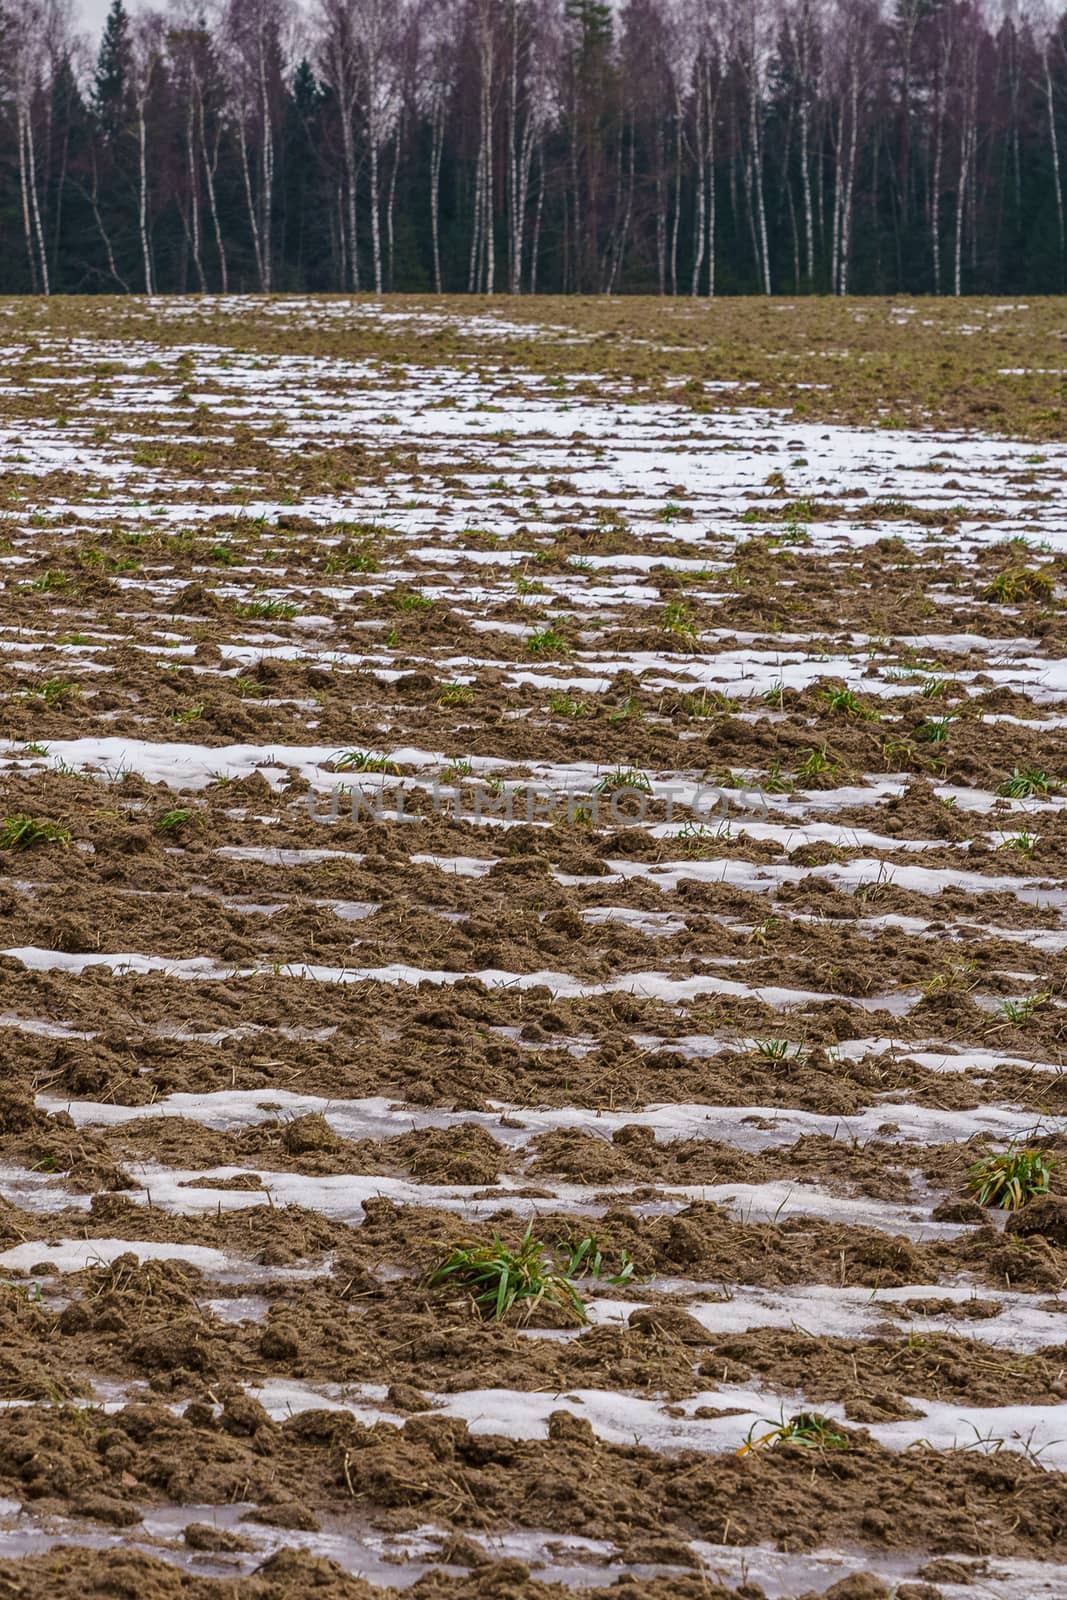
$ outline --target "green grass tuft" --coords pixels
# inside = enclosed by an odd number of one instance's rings
[[[24,814],[18,814],[7,818],[0,825],[0,849],[21,851],[45,844],[59,844],[65,847],[71,843],[72,837],[70,830],[49,822],[44,822]]]
[[[984,1156],[968,1170],[966,1186],[980,1205],[1007,1210],[1018,1210],[1032,1197],[1048,1194],[1051,1169],[1048,1159],[1043,1152],[1025,1148]]]
[[[589,1322],[585,1306],[569,1275],[578,1257],[573,1251],[565,1264],[556,1264],[528,1227],[515,1251],[509,1248],[494,1231],[491,1242],[456,1245],[435,1264],[424,1280],[427,1287],[457,1287],[467,1292],[484,1317],[500,1322],[516,1309],[524,1322],[530,1321],[542,1304],[552,1306],[579,1326]]]

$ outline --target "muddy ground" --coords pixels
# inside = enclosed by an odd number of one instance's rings
[[[532,305],[517,312],[406,301],[388,324],[364,301],[0,306],[0,1556],[0,1588],[14,1595],[428,1597],[694,1596],[920,1600],[1067,1595],[1067,892],[1064,431],[1046,376],[1014,377],[1052,338],[1049,307],[781,306],[783,362],[736,305],[703,322],[692,309]],[[530,1230],[558,1263],[587,1245],[574,1285],[586,1309],[485,1318],[461,1285],[427,1286],[452,1248]],[[1013,1213],[979,1205],[967,1180],[976,1160],[1006,1148],[1030,1148],[1046,1161],[1050,1188]],[[824,1421],[813,1445],[776,1439],[777,1426],[813,1413]]]

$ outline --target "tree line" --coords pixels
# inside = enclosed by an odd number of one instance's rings
[[[1067,18],[1017,0],[564,0],[316,0],[312,12],[283,0],[182,0],[132,14],[114,0],[97,45],[76,33],[67,0],[4,0],[0,16],[0,292],[429,291],[483,293],[1001,293],[1062,291],[1066,257],[1062,151],[1067,140]]]

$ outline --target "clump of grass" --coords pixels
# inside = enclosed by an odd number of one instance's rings
[[[162,814],[155,824],[156,831],[165,835],[178,836],[194,817],[194,812],[187,808],[174,808]]]
[[[549,626],[530,635],[526,642],[528,652],[536,654],[564,654],[569,652],[570,647],[563,635],[554,628]]]
[[[642,770],[632,767],[618,767],[598,780],[593,789],[594,794],[607,794],[623,790],[635,790],[649,794],[652,793],[650,780]]]
[[[70,680],[53,677],[37,687],[25,691],[28,697],[40,699],[50,708],[59,708],[77,697],[79,690],[78,685]]]
[[[689,644],[696,640],[696,625],[688,606],[684,601],[672,601],[665,606],[661,625],[664,632]]]
[[[793,1444],[808,1448],[846,1450],[850,1447],[845,1435],[839,1433],[831,1420],[817,1413],[800,1413],[787,1420],[773,1421],[769,1419],[762,1419],[750,1428],[745,1444],[738,1450],[737,1455],[744,1455],[755,1449],[769,1448],[782,1444]],[[769,1423],[768,1431],[757,1436],[756,1428]]]
[[[748,785],[748,778],[743,774],[737,773],[729,768],[721,768],[716,770],[710,770],[705,775],[718,789],[737,790],[744,790]]]
[[[924,756],[918,749],[913,740],[907,739],[892,738],[882,742],[881,755],[886,771],[911,770],[917,767],[921,770],[931,770],[933,763],[932,758]]]
[[[69,587],[70,580],[66,573],[58,569],[47,569],[43,575],[29,584],[30,589],[37,592],[54,592],[61,591]]]
[[[62,705],[77,697],[80,688],[74,681],[53,677],[46,681],[39,691],[40,695],[48,706]]]
[[[266,692],[265,685],[257,680],[242,676],[236,676],[233,681],[233,686],[236,693],[243,698],[261,698]]]
[[[753,1046],[754,1052],[764,1059],[776,1062],[785,1062],[791,1058],[795,1060],[800,1058],[802,1051],[802,1047],[791,1043],[787,1039],[775,1037],[753,1040]]]
[[[434,603],[433,599],[416,590],[395,590],[387,598],[388,604],[394,609],[402,613],[411,613],[425,611],[431,608]]]
[[[824,746],[802,752],[803,758],[796,771],[796,780],[802,784],[805,780],[829,775],[835,772],[839,764]]]
[[[980,1205],[1007,1210],[1018,1210],[1031,1198],[1048,1193],[1051,1170],[1050,1164],[1044,1153],[1030,1148],[1009,1149],[1000,1154],[990,1154],[977,1161],[967,1172],[966,1187]]]
[[[472,703],[476,697],[476,692],[472,685],[458,682],[451,682],[443,686],[437,697],[437,704],[442,707],[459,706]]]
[[[1009,848],[1027,856],[1032,854],[1037,842],[1037,836],[1024,831],[1004,838],[998,848]]]
[[[30,688],[18,692],[27,699],[37,699],[44,702],[48,709],[55,710],[67,705],[73,699],[77,699],[78,685],[68,678],[48,678],[45,683],[38,683]]]
[[[549,707],[553,714],[575,718],[580,718],[589,715],[590,711],[589,704],[562,691],[557,691],[550,696]]]
[[[234,614],[243,619],[291,620],[298,615],[298,606],[292,602],[267,598],[254,598],[244,602],[234,602]]]
[[[930,997],[945,992],[960,993],[969,993],[977,986],[979,979],[977,964],[974,959],[969,958],[961,961],[950,960],[921,986],[924,994]]]
[[[340,771],[378,772],[396,775],[400,772],[398,766],[383,754],[361,750],[353,750],[339,753],[334,759],[334,767]]]
[[[1051,596],[1054,586],[1052,578],[1046,571],[1038,569],[1010,568],[998,574],[982,592],[982,598],[1008,604],[1028,600],[1043,600]]]
[[[793,780],[784,772],[780,760],[775,760],[761,786],[765,794],[783,794],[792,793],[795,787]]]
[[[364,525],[372,530],[358,543],[343,542],[328,554],[323,563],[323,570],[326,575],[333,575],[339,573],[373,573],[379,571],[379,562],[370,549],[370,540],[377,532],[384,531],[373,529],[373,525]]]
[[[602,1246],[597,1235],[591,1234],[572,1241],[563,1241],[563,1246],[570,1252],[564,1271],[567,1279],[586,1278],[596,1282],[602,1282],[615,1286],[623,1286],[633,1278],[634,1264],[627,1252],[623,1251],[619,1270],[612,1273],[606,1272]]]
[[[998,1012],[1006,1022],[1018,1026],[1026,1025],[1032,1018],[1037,1010],[1051,998],[1051,990],[1016,1001],[1010,1000],[1003,1001]]]
[[[1047,795],[1053,786],[1052,781],[1043,770],[1028,765],[1022,768],[1016,766],[1010,776],[999,785],[996,792],[1000,796],[1014,799],[1039,797]]]
[[[916,729],[915,737],[919,742],[936,744],[947,742],[950,725],[955,720],[950,714],[936,718],[925,718]]]
[[[687,715],[694,718],[706,718],[730,714],[737,710],[737,701],[717,691],[704,691],[686,696],[683,703]]]
[[[473,764],[467,757],[453,762],[444,768],[442,775],[442,780],[447,783],[454,783],[466,778],[472,777],[474,771]]]
[[[25,814],[18,814],[7,818],[0,825],[0,849],[21,851],[45,844],[59,844],[65,847],[71,843],[72,836],[70,830],[55,824],[37,819]]]
[[[715,838],[707,827],[690,819],[685,821],[674,838],[688,859],[697,859],[709,854]]]
[[[203,703],[197,703],[187,707],[175,710],[169,714],[169,720],[179,725],[187,724],[199,720],[205,709]]]
[[[822,691],[822,697],[828,710],[834,714],[839,714],[863,720],[876,720],[876,714],[860,700],[853,690],[844,687]]]
[[[588,1322],[585,1305],[572,1282],[567,1268],[575,1261],[574,1253],[567,1264],[556,1264],[528,1226],[516,1250],[510,1249],[494,1231],[490,1242],[454,1245],[431,1269],[424,1281],[427,1287],[455,1286],[467,1292],[483,1316],[499,1322],[518,1308],[522,1320],[528,1323],[542,1304],[552,1306],[580,1326]]]

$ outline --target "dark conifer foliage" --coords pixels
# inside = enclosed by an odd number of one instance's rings
[[[408,291],[628,293],[1059,293],[1066,283],[1067,17],[1034,0],[874,0],[315,0],[311,11],[279,0],[170,0],[166,10],[131,10],[114,0],[98,42],[76,36],[63,0],[6,0],[0,19],[0,292]]]

